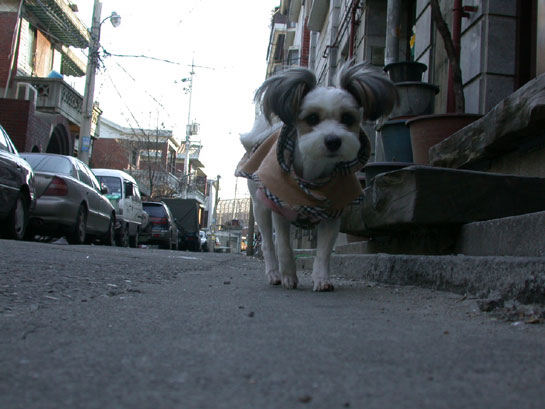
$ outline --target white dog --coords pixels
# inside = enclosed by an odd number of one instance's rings
[[[394,84],[379,73],[370,71],[364,63],[350,67],[346,65],[338,75],[339,87],[318,87],[316,78],[311,71],[301,68],[290,69],[273,76],[265,81],[255,94],[255,99],[262,109],[263,116],[259,117],[250,132],[241,136],[241,141],[247,151],[237,168],[236,175],[249,178],[248,185],[253,201],[254,214],[262,236],[262,249],[269,283],[291,289],[298,287],[296,267],[289,236],[290,223],[307,228],[317,225],[317,252],[313,266],[312,278],[314,291],[332,291],[334,287],[329,279],[329,258],[340,228],[340,215],[344,207],[362,197],[362,188],[354,173],[366,164],[370,154],[370,143],[361,126],[362,119],[374,120],[390,112],[396,103],[397,95]],[[273,237],[273,227],[276,234],[276,249]]]

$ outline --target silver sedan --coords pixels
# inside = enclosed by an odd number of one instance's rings
[[[98,239],[105,244],[114,245],[115,209],[105,195],[107,190],[101,186],[92,171],[82,162],[74,157],[61,155],[40,153],[20,153],[34,169],[37,199],[35,208],[30,217],[27,237],[39,233],[58,237],[65,235],[70,244],[82,244],[93,239]]]

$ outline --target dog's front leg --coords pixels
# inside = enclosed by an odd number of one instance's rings
[[[333,219],[326,219],[320,222],[317,227],[317,248],[316,255],[313,266],[312,279],[314,284],[313,289],[315,291],[333,291],[334,287],[329,280],[329,266],[331,253],[340,228],[340,217]]]
[[[248,187],[253,200],[253,211],[262,239],[262,248],[265,265],[265,274],[270,285],[279,285],[281,282],[281,276],[280,276],[273,237],[273,229],[271,211],[258,199],[256,194],[257,190],[257,186],[254,181],[248,180]]]
[[[272,214],[274,227],[276,234],[276,246],[280,271],[282,279],[282,287],[289,289],[295,289],[298,283],[298,279],[296,273],[296,266],[290,242],[290,222],[280,215],[273,212]]]

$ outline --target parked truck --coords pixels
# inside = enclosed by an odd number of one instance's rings
[[[194,199],[184,199],[172,198],[168,199],[164,198],[162,200],[169,208],[175,219],[179,232],[179,250],[201,251],[201,247],[199,219],[199,202]]]

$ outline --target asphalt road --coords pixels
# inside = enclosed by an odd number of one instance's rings
[[[301,289],[289,291],[265,284],[262,262],[240,255],[92,246],[73,246],[0,240],[0,408],[13,408],[327,408],[543,408],[545,400],[545,326],[505,321],[479,311],[474,301],[455,294],[414,287],[399,287],[359,281],[335,280],[335,293],[313,293],[309,274],[300,275]]]

